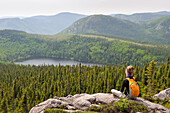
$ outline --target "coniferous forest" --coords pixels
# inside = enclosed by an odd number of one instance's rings
[[[103,66],[84,66],[80,64],[71,66],[67,65],[68,66],[60,66],[62,65],[56,66],[52,65],[34,66],[29,65],[25,66],[24,65],[4,64],[0,64],[0,74],[1,72],[0,81],[0,111],[4,113],[8,112],[11,113],[16,113],[20,112],[23,113],[27,113],[31,108],[37,104],[55,96],[58,97],[83,93],[87,93],[91,94],[96,93],[109,93],[112,88],[119,90],[121,89],[123,79],[125,79],[125,70],[127,66],[125,62],[123,66],[113,66],[109,65]],[[168,58],[166,62],[156,67],[156,62],[152,61],[143,65],[134,65],[135,69],[134,74],[140,86],[142,97],[149,97],[159,92],[160,91],[170,87],[170,58]]]
[[[111,89],[115,89],[120,90],[124,78],[125,80],[125,68],[132,63],[135,68],[134,76],[136,77],[140,86],[142,97],[149,100],[153,100],[150,97],[162,90],[170,87],[170,52],[169,45],[150,44],[145,42],[138,42],[117,38],[92,35],[55,35],[51,36],[47,35],[36,35],[18,31],[8,30],[2,30],[0,33],[0,112],[5,113],[28,113],[32,107],[48,99],[56,96],[58,97],[83,93],[87,93],[91,94],[96,93],[109,93]],[[26,58],[29,57],[49,57],[61,59],[69,59],[83,62],[100,63],[105,65],[99,66],[86,66],[79,64],[71,66],[66,66],[58,65],[60,66],[48,65],[36,66],[26,65],[28,66],[20,65],[15,65],[14,62],[19,59]]]

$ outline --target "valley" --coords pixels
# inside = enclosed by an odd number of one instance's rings
[[[130,41],[122,40],[116,39],[118,38],[113,38],[101,36],[91,35],[52,35],[54,36],[28,34],[28,33],[18,31],[8,30],[2,30],[4,31],[0,31],[0,42],[1,40],[0,47],[1,47],[0,52],[1,52],[0,57],[0,61],[5,62],[9,62],[13,63],[15,60],[26,57],[34,57],[38,56],[45,57],[51,57],[59,59],[69,59],[77,61],[93,63],[108,64],[113,64],[122,65],[126,62],[129,65],[134,63],[135,60],[137,64],[144,64],[144,62],[148,62],[152,60],[156,60],[157,64],[161,64],[161,62],[165,62],[168,57],[170,52],[169,45],[150,44],[134,42]]]
[[[140,88],[141,98],[148,100],[154,103],[160,104],[169,109],[169,99],[162,100],[153,98],[153,96],[161,91],[170,88],[170,16],[169,12],[163,11],[165,12],[143,13],[128,15],[119,14],[107,15],[84,15],[73,13],[62,13],[51,16],[37,16],[26,18],[6,18],[0,19],[0,100],[0,112],[7,113],[28,113],[35,105],[35,113],[37,105],[43,102],[50,98],[67,98],[72,95],[77,95],[84,93],[90,94],[101,93],[111,93],[111,89],[121,90],[122,82],[126,77],[125,70],[127,66],[132,65],[134,66],[134,76],[138,82]],[[124,111],[121,106],[126,106],[131,104],[129,101],[120,99],[116,108],[121,108],[120,112]],[[140,106],[140,103],[136,108],[135,104],[132,110],[141,111],[141,113],[144,108],[146,113],[148,106]],[[104,110],[110,109],[111,104],[108,104]],[[60,105],[59,108],[63,109],[65,106]],[[46,110],[47,113],[54,110]]]

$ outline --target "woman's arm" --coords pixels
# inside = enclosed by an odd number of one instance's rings
[[[124,79],[123,82],[121,90],[122,93],[124,90],[125,87],[128,92],[129,90],[129,81],[126,79]]]

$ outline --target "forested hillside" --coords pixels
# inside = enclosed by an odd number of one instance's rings
[[[23,113],[27,113],[31,108],[39,103],[44,101],[55,96],[59,97],[62,96],[67,96],[68,94],[75,95],[73,94],[87,93],[91,94],[96,93],[108,93],[112,88],[119,90],[121,89],[123,79],[125,79],[125,70],[127,65],[125,64],[119,67],[115,66],[108,65],[104,66],[95,66],[91,67],[87,66],[81,66],[81,64],[72,66],[66,65],[68,66],[52,66],[54,65],[48,66],[23,66],[10,64],[6,65],[4,64],[0,64],[0,70],[1,74],[0,79],[0,112],[16,113],[20,112]],[[134,65],[135,69],[134,74],[140,86],[141,92],[143,98],[149,98],[160,91],[170,87],[170,57],[166,63],[162,63],[160,66],[156,66],[155,62],[153,60],[150,64],[146,63],[145,65]],[[168,102],[164,100],[163,104],[168,107]]]
[[[65,30],[60,33],[63,34],[86,34],[88,33],[102,35],[108,35],[106,34],[117,36],[123,37],[127,37],[131,39],[138,38],[136,39],[146,38],[147,36],[147,34],[143,28],[139,25],[129,21],[123,20],[109,16],[103,15],[94,15],[83,18],[77,21],[72,25]]]
[[[119,37],[123,37],[124,39],[129,40],[141,41],[149,43],[165,44],[169,44],[170,46],[170,41],[168,38],[170,37],[169,30],[169,21],[170,23],[169,16],[167,16],[165,17],[146,24],[140,24],[134,23],[130,21],[124,20],[117,18],[109,16],[101,15],[93,15],[81,19],[72,24],[71,26],[59,33],[60,34],[93,34],[107,36]]]
[[[165,62],[165,61],[170,55],[170,50],[168,45],[158,45],[144,44],[133,42],[115,39],[101,36],[89,35],[59,35],[49,36],[28,34],[24,32],[4,30],[5,31],[0,31],[0,61],[7,62],[13,62],[18,59],[22,58],[33,57],[52,57],[62,59],[70,59],[83,62],[99,63],[106,64],[118,65],[122,65],[126,62],[128,65],[133,64],[135,60],[137,64],[143,64],[152,60],[156,60],[157,64],[161,64],[161,62]]]
[[[170,37],[170,16],[165,16],[167,17],[160,18],[150,22],[145,25],[145,28],[149,30],[147,31],[149,31],[156,37],[157,36],[158,37],[162,37],[159,39],[163,39],[168,40],[169,44],[170,42],[169,43]]]

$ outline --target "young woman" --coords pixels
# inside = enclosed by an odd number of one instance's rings
[[[134,69],[133,66],[128,66],[125,71],[126,75],[126,79],[123,80],[122,88],[121,89],[122,94],[125,88],[125,90],[124,94],[127,96],[129,93],[130,95],[129,88],[129,80],[127,78],[131,79],[135,79],[133,76]]]
[[[133,76],[134,69],[133,66],[128,66],[125,71],[126,75],[126,79],[123,80],[123,84],[121,90],[121,92],[114,89],[111,90],[112,93],[118,97],[123,97],[123,98],[127,97],[133,99],[139,95],[139,87],[136,81],[135,82],[135,78]],[[131,87],[131,91],[129,91],[129,87]],[[125,88],[125,93],[124,91]],[[133,85],[130,85],[131,84]]]

